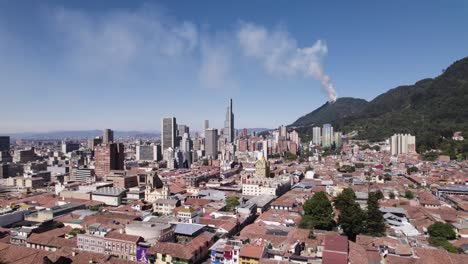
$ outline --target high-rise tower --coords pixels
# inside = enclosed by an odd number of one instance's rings
[[[178,145],[177,142],[177,127],[176,118],[174,117],[170,117],[168,118],[164,118],[162,119],[161,132],[161,141],[162,149],[163,151],[170,147],[174,148]]]
[[[103,132],[103,138],[102,143],[105,144],[109,144],[113,142],[114,140],[114,131],[110,129],[105,129]]]
[[[223,132],[224,137],[226,138],[227,142],[232,143],[234,140],[235,135],[234,128],[234,115],[232,109],[232,98],[230,98],[229,101],[229,103],[226,114],[225,124]]]

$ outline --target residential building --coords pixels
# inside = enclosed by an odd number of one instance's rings
[[[180,201],[175,199],[157,199],[157,200],[153,202],[153,212],[156,212],[163,215],[173,215],[174,209],[179,206],[180,206]]]
[[[267,255],[267,251],[265,246],[263,245],[250,244],[243,246],[240,250],[239,255],[239,259],[241,264],[259,264],[261,259]]]
[[[322,146],[326,147],[330,147],[332,144],[334,140],[334,136],[333,127],[332,128],[331,124],[325,124],[323,125],[322,134]]]
[[[260,177],[248,177],[247,175],[243,175],[241,179],[242,187],[242,194],[250,196],[259,196],[270,195],[279,196],[291,189],[293,177],[294,176],[285,174],[274,178]]]
[[[117,256],[120,258],[125,260],[136,261],[136,256],[138,244],[143,240],[142,237],[125,234],[123,232],[113,231],[108,232],[107,228],[100,227],[99,224],[95,224],[88,227],[85,234],[77,234],[77,246],[78,250],[110,255]]]
[[[410,134],[394,134],[390,139],[390,149],[391,155],[396,156],[400,154],[412,154],[416,153],[416,141],[415,137]]]
[[[313,127],[313,137],[312,142],[314,145],[318,145],[318,146],[322,144],[321,128],[319,127]]]

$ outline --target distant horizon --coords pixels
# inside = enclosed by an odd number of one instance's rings
[[[5,132],[5,133],[0,131],[0,136],[20,135],[21,134],[48,134],[57,133],[86,132],[91,132],[98,131],[102,132],[105,128],[101,129],[93,129],[61,130],[39,131],[31,131],[9,132]],[[125,130],[109,128],[118,133],[128,133],[132,132],[139,133],[150,133],[159,134],[162,132],[159,130],[141,130],[137,129]],[[275,128],[267,128],[259,127],[257,128],[246,128],[244,129],[251,130],[270,130]],[[201,130],[193,129],[189,126],[190,130],[190,132],[198,133],[202,132]],[[238,131],[239,131],[245,128],[234,128]],[[217,128],[220,129],[222,128]]]

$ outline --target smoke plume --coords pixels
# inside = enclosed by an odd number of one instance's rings
[[[324,71],[321,65],[321,59],[327,54],[328,50],[326,45],[323,41],[319,40],[309,47],[299,48],[295,39],[291,38],[285,30],[280,30],[269,31],[264,27],[249,23],[243,23],[237,34],[238,41],[245,55],[260,60],[268,72],[272,74],[276,74],[291,75],[301,73],[306,77],[311,77],[319,81],[328,96],[329,102],[336,101],[337,96],[332,84],[330,78]]]

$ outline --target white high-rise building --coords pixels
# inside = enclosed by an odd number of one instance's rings
[[[316,145],[321,145],[322,143],[321,128],[319,127],[313,127],[313,136],[312,143]]]
[[[396,156],[400,154],[407,154],[416,153],[416,141],[415,137],[410,134],[394,134],[390,139],[390,147],[391,155]]]
[[[332,145],[334,138],[333,139],[334,135],[333,128],[331,125],[332,124],[325,124],[323,125],[322,136],[322,145],[325,147],[329,147]]]
[[[334,137],[333,142],[335,143],[336,147],[340,147],[342,144],[342,132],[334,132]]]
[[[289,133],[289,136],[290,140],[298,145],[299,145],[300,141],[299,134],[296,130],[293,130],[293,131]]]

